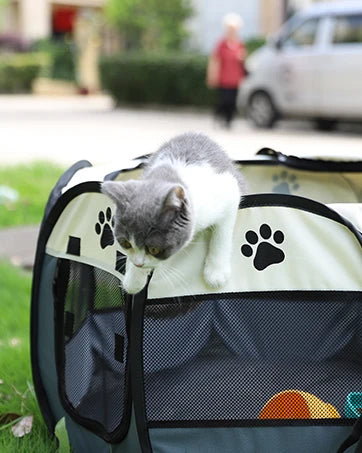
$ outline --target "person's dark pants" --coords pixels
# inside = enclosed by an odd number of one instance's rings
[[[235,116],[236,110],[236,106],[237,88],[218,88],[218,97],[215,112],[216,117],[224,121],[226,126],[230,126],[231,122]]]

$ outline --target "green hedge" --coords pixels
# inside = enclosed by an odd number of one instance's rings
[[[46,63],[46,58],[44,55],[35,53],[31,53],[27,54],[18,54],[0,55],[0,93],[23,93],[30,92],[31,90],[33,80],[37,77],[41,69]]]
[[[212,105],[215,93],[205,86],[205,77],[207,61],[207,57],[196,55],[154,55],[126,54],[104,58],[100,62],[101,78],[104,89],[109,92],[117,103],[145,103],[175,105],[190,105],[197,106]]]
[[[117,104],[124,103],[180,105],[201,106],[208,106],[214,104],[215,90],[209,90],[205,84],[206,69],[208,57],[204,55],[194,54],[133,54],[126,53],[101,59],[100,68],[103,88],[111,94]],[[264,44],[265,40],[261,38],[253,38],[246,42],[248,55]]]
[[[247,52],[248,54],[249,55],[262,46],[266,43],[266,39],[262,37],[253,37],[255,38],[250,38],[250,39],[246,41]]]
[[[44,76],[54,79],[62,80],[75,81],[76,77],[75,72],[75,46],[74,42],[70,40],[62,41],[57,41],[49,39],[38,40],[34,45],[34,49],[47,55],[49,63],[44,74]]]

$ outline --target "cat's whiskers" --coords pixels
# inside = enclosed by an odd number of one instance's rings
[[[167,268],[166,274],[170,277],[170,280],[173,280],[172,284],[177,284],[177,285],[181,283],[181,284],[183,283],[182,278],[175,270],[171,268]]]
[[[175,267],[170,266],[166,268],[168,269],[167,270],[171,276],[172,277],[175,279],[177,284],[179,284],[185,293],[186,295],[188,292],[188,288],[189,290],[188,284],[183,273],[177,268]]]
[[[164,268],[160,268],[161,274],[164,279],[172,286],[176,283],[172,280],[172,276],[174,278],[180,279],[179,278],[174,272],[176,268],[168,267],[167,268],[163,267]],[[173,296],[172,299],[176,301],[176,302],[175,306],[177,304],[181,314],[182,312],[182,305],[180,296]],[[183,285],[182,281],[178,282],[175,282],[181,284],[182,287]]]
[[[190,241],[187,245],[187,246],[194,245],[201,243],[203,241]]]
[[[126,266],[125,262],[123,265],[122,263],[122,266],[118,268],[118,265],[117,267],[117,271],[121,273],[122,273]]]
[[[116,260],[116,264],[120,264],[119,263],[124,261],[123,265],[125,265],[126,259],[123,257],[118,258]]]
[[[116,264],[117,270],[122,270],[125,268],[126,264],[126,257],[124,256],[120,257],[117,257],[116,260]],[[122,264],[120,268],[118,269],[118,266],[121,261],[122,263]]]
[[[156,269],[159,271],[161,278],[165,280],[168,285],[172,287],[174,284],[174,283],[170,277],[170,273],[168,272],[166,272],[170,269],[164,266],[160,266]],[[167,269],[167,271],[165,270]]]
[[[118,278],[121,282],[118,286],[122,288],[123,288],[123,281],[124,277],[123,272],[125,270],[126,266],[126,261],[124,256],[122,256],[116,258],[116,269],[121,275],[118,276]],[[124,261],[120,267],[117,265],[122,261]]]
[[[185,249],[182,249],[178,252],[180,256],[182,255],[186,255],[188,257],[192,256],[191,255],[189,250],[186,249],[188,248],[183,248]]]
[[[184,275],[182,271],[180,271],[177,267],[169,266],[167,269],[170,273],[178,277],[182,282],[186,283],[186,280],[184,279]]]
[[[171,279],[165,270],[161,266],[159,269],[161,276],[161,278],[165,280],[168,286],[172,287],[173,285],[173,283]]]
[[[118,262],[126,259],[127,257],[124,255],[120,256],[117,256],[116,258],[116,262]]]

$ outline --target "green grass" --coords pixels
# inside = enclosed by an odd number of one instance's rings
[[[55,443],[50,436],[40,413],[34,392],[31,373],[29,344],[31,273],[19,269],[1,260],[0,263],[0,383],[0,414],[13,413],[21,415],[34,415],[33,427],[31,433],[21,438],[15,438],[12,433],[11,428],[0,425],[0,453],[53,453],[57,450]],[[0,186],[8,186],[16,190],[19,194],[19,200],[14,203],[0,204],[0,228],[18,225],[36,224],[41,222],[46,202],[53,187],[63,171],[62,167],[46,162],[37,162],[29,164],[4,167],[0,168]]]
[[[39,410],[34,393],[31,375],[29,344],[29,324],[30,304],[31,274],[21,270],[5,262],[0,261],[0,378],[3,382],[0,386],[0,415],[10,412],[22,415],[34,415],[34,421],[31,433],[21,438],[14,438],[10,427],[6,428],[0,425],[0,453],[52,453],[56,451],[56,447],[48,432]]]
[[[45,206],[51,190],[60,176],[65,171],[61,167],[49,162],[35,162],[35,163],[4,167],[0,168],[0,186],[8,186],[18,191],[19,195],[18,201],[14,203],[0,204],[0,228],[18,225],[25,225],[36,224],[41,222]]]

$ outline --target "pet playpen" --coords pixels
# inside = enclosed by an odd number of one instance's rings
[[[213,292],[202,281],[207,231],[184,251],[170,258],[170,274],[154,272],[146,288],[133,298],[122,291],[120,280],[125,260],[113,236],[113,203],[100,192],[100,181],[136,178],[141,174],[144,157],[112,169],[93,167],[86,160],[75,164],[61,177],[49,198],[40,232],[34,272],[31,317],[31,348],[34,383],[41,410],[50,431],[63,416],[74,453],[186,453],[307,453],[334,453],[351,431],[362,403],[362,162],[302,159],[263,148],[253,160],[237,162],[248,181],[250,192],[241,202],[235,228],[231,278],[225,287]]]

